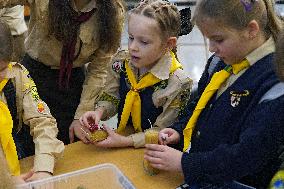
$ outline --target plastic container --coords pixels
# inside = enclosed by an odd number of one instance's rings
[[[42,188],[49,189],[136,189],[132,184],[127,178],[115,165],[106,163],[108,164],[102,164],[92,167],[72,172],[66,174],[60,175],[45,179],[28,183],[27,184],[19,185],[15,188],[20,189],[34,189],[34,188],[38,189]]]

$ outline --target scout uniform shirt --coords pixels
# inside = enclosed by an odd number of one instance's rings
[[[170,74],[170,70],[172,59],[171,54],[167,52],[149,72],[161,80],[160,82],[150,87],[145,88],[139,93],[142,101],[141,108],[141,122],[142,130],[150,128],[150,124],[147,119],[148,118],[153,120],[152,124],[162,129],[169,126],[176,121],[177,117],[181,113],[189,98],[192,81],[180,68]],[[106,119],[114,115],[118,112],[118,118],[120,121],[120,116],[122,112],[124,104],[123,93],[130,90],[131,87],[127,79],[124,68],[125,60],[130,58],[127,51],[120,51],[112,60],[109,69],[110,69],[105,88],[103,92],[100,96],[95,107],[104,107],[106,111],[105,112],[101,119]],[[142,147],[145,143],[143,131],[135,134],[130,135],[134,143],[134,147]],[[138,78],[138,69],[134,67],[129,62],[129,65],[135,75],[137,80],[142,78]]]
[[[64,145],[61,141],[56,138],[58,131],[56,121],[51,115],[47,106],[39,97],[36,87],[33,81],[30,77],[27,70],[21,65],[17,63],[10,63],[13,65],[12,69],[7,70],[6,78],[10,78],[15,87],[16,91],[16,101],[18,118],[20,123],[16,129],[18,132],[21,128],[22,122],[30,127],[30,131],[33,136],[35,148],[34,171],[46,171],[52,173],[54,168],[55,159],[62,154],[64,149]],[[0,93],[0,100],[7,104],[7,100],[6,99],[3,90]]]
[[[75,52],[78,52],[80,47],[80,40],[82,44],[80,53],[77,59],[73,63],[73,68],[85,66],[84,65],[89,62],[88,70],[82,92],[81,99],[74,118],[77,119],[85,112],[94,109],[94,101],[96,96],[102,88],[105,81],[107,65],[111,58],[114,52],[107,53],[103,51],[98,43],[99,38],[98,15],[96,10],[89,20],[81,24],[78,36],[76,49]],[[0,8],[6,7],[10,7],[15,5],[28,3],[30,7],[31,12],[27,37],[25,43],[26,53],[34,59],[45,64],[45,65],[55,69],[59,69],[62,49],[62,42],[58,41],[53,35],[49,35],[48,14],[48,10],[49,0],[0,0]],[[93,0],[80,11],[87,12],[93,9],[96,9],[96,0]],[[122,28],[124,17],[123,5],[118,2],[118,6],[121,7],[121,20],[120,27]],[[76,7],[74,7],[75,11]]]

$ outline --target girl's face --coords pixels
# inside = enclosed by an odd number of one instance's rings
[[[242,31],[227,27],[221,26],[221,24],[217,22],[210,18],[205,18],[200,21],[199,26],[198,26],[201,31],[205,37],[209,38],[209,51],[213,53],[217,56],[221,58],[227,65],[230,65],[241,62],[250,52],[250,48],[248,43],[250,42],[248,32],[246,29]]]
[[[5,78],[6,74],[6,73],[8,66],[9,63],[8,63],[4,61],[0,60],[0,82]]]
[[[159,27],[157,22],[155,20],[142,15],[131,14],[128,24],[128,31],[129,37],[128,46],[129,52],[131,56],[131,63],[138,69],[142,68],[146,68],[148,70],[152,68],[162,56],[166,53],[167,49],[167,43],[162,40],[162,32]]]

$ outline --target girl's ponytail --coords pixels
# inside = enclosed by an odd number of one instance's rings
[[[267,12],[267,24],[265,29],[267,33],[271,34],[273,37],[275,41],[276,41],[283,27],[283,23],[281,19],[276,15],[274,7],[274,2],[271,0],[263,0],[265,4]]]

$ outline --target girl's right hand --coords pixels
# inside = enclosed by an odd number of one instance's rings
[[[94,111],[88,111],[81,116],[79,120],[81,125],[86,126],[84,127],[91,128],[90,123],[95,123],[93,124],[98,125],[103,113],[103,109],[99,108]]]
[[[161,145],[176,144],[178,143],[180,139],[180,135],[179,134],[176,130],[169,128],[164,128],[166,129],[162,129],[159,133],[159,142]]]

